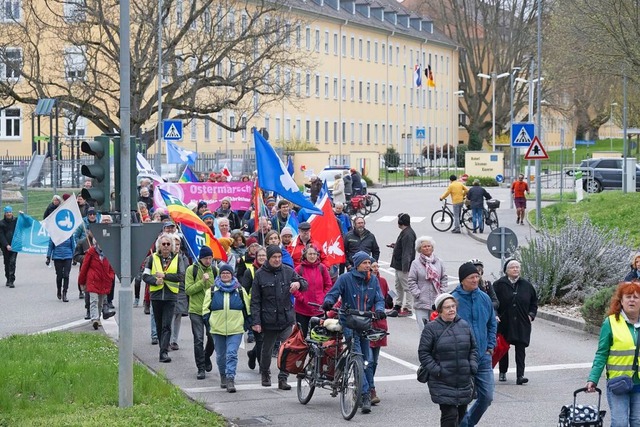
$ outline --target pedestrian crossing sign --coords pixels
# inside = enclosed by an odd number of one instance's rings
[[[511,127],[511,147],[529,147],[535,135],[535,127],[534,123],[528,123],[525,122],[521,123],[513,123]]]
[[[182,120],[163,120],[163,139],[166,141],[181,141],[183,138],[183,124]]]

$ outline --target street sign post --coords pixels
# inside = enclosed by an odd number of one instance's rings
[[[183,138],[183,124],[182,120],[172,120],[166,119],[168,120],[163,120],[163,139],[166,141],[181,141]]]
[[[528,123],[525,122],[521,123],[513,123],[511,127],[511,147],[529,147],[535,135],[535,127],[534,123]]]
[[[416,139],[424,139],[426,138],[426,134],[425,127],[417,127],[416,130]]]
[[[487,247],[492,256],[501,259],[501,265],[503,266],[506,258],[512,256],[518,246],[518,240],[514,231],[505,227],[498,227],[490,233],[487,239]]]
[[[549,157],[538,137],[536,136],[532,141],[524,157],[525,160],[545,160],[549,159]],[[535,179],[539,179],[538,175]]]

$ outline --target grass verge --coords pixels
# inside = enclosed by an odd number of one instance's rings
[[[0,352],[3,360],[0,370],[0,426],[100,426],[145,426],[154,425],[193,426],[199,425],[216,426],[226,425],[222,417],[206,410],[203,406],[188,399],[179,389],[168,382],[161,376],[155,376],[140,364],[134,363],[134,406],[127,408],[118,408],[118,349],[105,335],[62,332],[32,336],[16,335],[0,340]]]
[[[52,189],[29,189],[27,192],[27,204],[26,213],[38,220],[42,220],[44,212],[47,207],[51,202],[54,193]],[[19,202],[7,201],[3,199],[1,204],[2,208],[7,205],[12,205],[15,214],[17,215],[17,211],[25,211],[25,202]],[[57,195],[58,194],[62,196],[65,193],[74,193],[79,194],[79,189],[58,189]],[[16,190],[23,193],[23,188],[17,188]]]

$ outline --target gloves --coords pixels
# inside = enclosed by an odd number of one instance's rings
[[[326,311],[330,311],[334,305],[335,304],[329,301],[324,301],[322,305],[323,310]]]
[[[377,311],[376,314],[377,319],[381,320],[386,319],[387,316],[385,312],[383,311]]]
[[[47,256],[45,264],[48,266],[50,265],[51,259],[48,257]]]

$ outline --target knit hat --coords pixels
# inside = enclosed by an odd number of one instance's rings
[[[367,260],[371,260],[371,257],[367,253],[363,251],[359,251],[352,257],[353,263],[355,268],[357,268],[362,262]]]
[[[286,235],[293,235],[293,231],[291,227],[286,226],[284,227],[283,227],[280,233],[281,236]]]
[[[258,241],[256,238],[256,237],[251,236],[249,237],[248,237],[245,243],[246,247],[248,248],[254,244],[259,245]]]
[[[280,247],[276,245],[269,245],[266,250],[267,252],[267,259],[269,259],[275,254],[282,254],[282,251]]]
[[[224,248],[225,252],[229,250],[233,241],[233,239],[224,237],[221,237],[217,239],[221,246]]]
[[[201,219],[204,220],[210,218],[210,219],[214,219],[214,217],[211,211],[207,210],[202,214],[202,215]]]
[[[466,262],[459,267],[458,278],[459,276],[459,281],[461,282],[467,277],[473,274],[479,274],[478,270],[477,270],[476,266],[469,262]]]
[[[233,269],[229,264],[225,263],[222,264],[218,266],[219,274],[221,274],[226,271],[232,274],[233,276],[234,272]]]
[[[410,226],[410,215],[405,213],[400,213],[398,216],[398,225],[405,226]]]
[[[4,213],[11,213],[13,212],[13,208],[10,206],[5,206],[4,209]]]
[[[199,257],[197,258],[202,259],[204,259],[202,258],[213,256],[213,253],[211,249],[207,246],[202,246],[200,250]]]
[[[514,262],[518,263],[520,262],[516,259],[514,258],[510,258],[506,260],[504,265],[503,268],[503,273],[507,274],[506,273],[507,269],[508,269],[509,265],[510,264]]]
[[[65,201],[71,197],[71,195],[67,193],[64,193],[62,197],[64,201]]]
[[[203,200],[202,200],[197,203],[197,208],[200,209],[202,207],[208,207],[207,203]]]
[[[445,300],[449,299],[450,298],[455,300],[455,297],[449,293],[444,293],[440,294],[436,297],[434,305],[436,309],[436,311],[440,311],[440,309]]]

